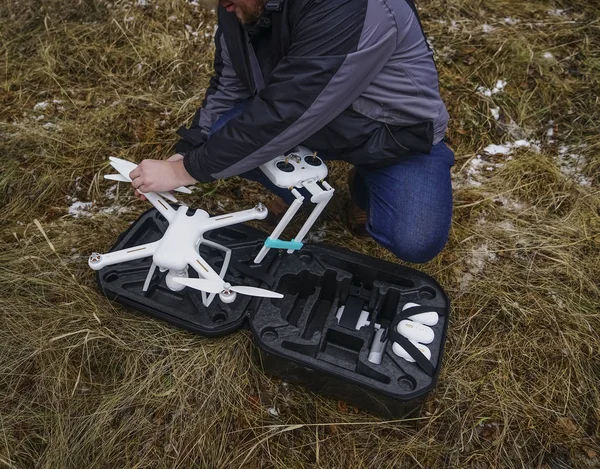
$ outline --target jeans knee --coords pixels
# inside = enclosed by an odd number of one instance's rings
[[[373,233],[375,239],[387,249],[400,259],[407,262],[421,264],[428,262],[435,258],[442,250],[446,245],[448,238],[447,234],[438,228],[427,234],[423,233],[412,233],[408,230],[398,230],[393,233],[379,234]]]

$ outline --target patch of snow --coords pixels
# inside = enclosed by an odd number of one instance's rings
[[[327,232],[327,224],[325,221],[318,229],[314,229],[305,236],[304,241],[307,242],[312,242],[317,243],[321,242],[325,239]]]
[[[524,204],[520,202],[510,198],[504,195],[500,195],[492,199],[501,203],[503,207],[512,212],[521,212],[525,208]]]
[[[544,54],[542,56],[544,59],[552,61],[555,59],[554,55],[550,52],[544,52]]]
[[[551,9],[553,10],[548,10],[547,13],[550,16],[563,16],[566,14],[566,10],[562,9]]]
[[[540,152],[539,142],[532,143],[525,139],[521,139],[513,142],[508,142],[504,144],[499,145],[491,144],[484,148],[484,152],[489,155],[501,154],[506,155],[510,155],[515,148],[531,148],[536,152]]]
[[[59,130],[59,127],[55,124],[51,122],[46,122],[42,127],[47,130],[52,130],[54,129]]]
[[[427,38],[427,43],[432,51],[433,52],[435,53],[434,45],[433,44],[433,40],[431,38]]]
[[[46,102],[40,102],[36,104],[35,104],[33,108],[34,111],[43,111],[48,107],[50,103]]]
[[[515,231],[515,227],[511,221],[507,220],[504,220],[498,224],[498,227],[506,231]]]
[[[87,202],[75,201],[69,208],[68,212],[72,216],[76,218],[84,216],[91,216],[90,211],[93,205],[93,202]]]
[[[275,417],[279,416],[279,411],[274,407],[270,407],[267,411],[270,415]]]
[[[480,86],[477,88],[477,92],[478,91],[485,96],[490,97],[504,90],[505,86],[506,86],[507,82],[503,80],[498,80],[496,83],[495,87],[492,89],[488,89],[484,87]]]
[[[102,209],[101,212],[113,215],[114,214],[121,214],[130,212],[134,209],[131,208],[119,205],[113,205],[113,206]]]
[[[118,184],[114,184],[105,191],[105,195],[108,199],[112,200],[116,198],[115,192],[117,188]]]
[[[555,291],[550,291],[550,295],[553,299],[559,308],[563,309],[565,305],[563,301],[558,295]]]
[[[178,17],[174,15],[167,17],[168,22],[169,21],[177,21],[178,19]]]
[[[500,109],[496,107],[497,108],[490,108],[490,111],[495,120],[499,120],[500,116]]]
[[[463,276],[460,281],[459,287],[461,291],[465,291],[473,280],[483,271],[487,264],[494,262],[497,258],[496,254],[490,250],[487,243],[483,243],[483,244],[473,249],[469,254],[466,260],[467,271]]]
[[[510,17],[505,17],[503,20],[505,24],[510,25],[514,25],[518,23],[519,23],[520,20],[519,19],[515,19]]]
[[[587,164],[587,159],[585,156],[572,152],[568,146],[563,145],[559,149],[559,154],[555,159],[560,171],[566,178],[571,180],[584,187],[591,187],[592,183],[592,179],[582,174]]]
[[[499,145],[491,144],[484,148],[484,152],[487,154],[491,155],[498,154],[508,154],[511,152],[512,146],[504,145]]]
[[[148,0],[136,0],[136,5],[142,7],[148,6],[149,3]]]
[[[476,155],[476,157],[471,159],[470,163],[466,170],[466,181],[468,185],[475,186],[481,186],[481,182],[478,181],[474,178],[479,174],[480,170],[484,163],[484,160],[482,160],[481,155]]]
[[[494,31],[495,29],[496,28],[486,23],[482,25],[482,32],[485,33],[490,33]]]

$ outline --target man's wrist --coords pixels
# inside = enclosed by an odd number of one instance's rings
[[[181,185],[193,185],[199,182],[189,174],[184,165],[183,158],[171,163],[175,165],[176,176],[177,175],[177,180],[181,181]]]

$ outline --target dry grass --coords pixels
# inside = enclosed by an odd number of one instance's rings
[[[445,286],[453,305],[447,350],[439,385],[417,420],[386,422],[265,376],[253,362],[251,339],[245,331],[217,340],[193,336],[109,303],[97,290],[86,260],[92,250],[105,250],[147,206],[133,198],[125,186],[113,189],[103,180],[109,154],[137,160],[168,155],[175,141],[174,132],[199,106],[211,69],[214,14],[181,0],[137,2],[0,0],[0,149],[2,153],[0,287],[0,466],[13,468],[280,467],[423,467],[483,468],[494,467],[600,467],[600,337],[600,192],[599,122],[600,22],[597,2],[421,0],[423,19],[437,56],[443,92],[453,118],[449,134],[456,153],[454,222],[449,244],[439,257],[421,268]],[[258,186],[234,178],[202,186],[185,201],[215,213],[247,206],[247,201],[265,198]],[[336,215],[348,200],[344,185],[345,166],[337,163],[331,173],[340,195],[327,213],[321,231],[326,241],[394,261],[384,249],[354,239]],[[510,155],[487,155],[487,145],[514,142],[523,138],[540,148],[515,148]],[[68,214],[75,201],[90,203],[81,217]],[[488,97],[477,88],[494,89],[498,80],[506,80],[505,89]],[[274,406],[279,416],[267,413]]]

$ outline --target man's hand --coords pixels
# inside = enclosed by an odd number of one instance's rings
[[[170,191],[180,186],[190,185],[198,182],[188,174],[183,164],[183,155],[175,154],[166,161],[156,160],[143,160],[129,175],[132,181],[132,185],[136,190],[136,196],[145,199],[141,193],[146,192],[165,192]]]

